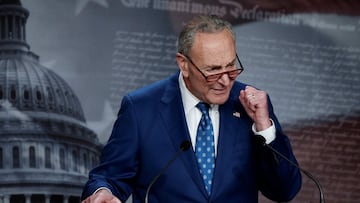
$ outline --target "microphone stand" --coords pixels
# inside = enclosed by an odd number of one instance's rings
[[[278,155],[284,159],[289,163],[297,168],[313,181],[316,185],[319,191],[320,195],[320,203],[325,203],[325,200],[323,190],[321,185],[319,181],[309,172],[303,169],[298,165],[293,162],[285,156],[271,146],[272,145],[266,144],[264,137],[259,138],[263,141],[263,145],[270,149],[270,150]]]
[[[180,146],[180,148],[172,158],[173,159],[169,160],[159,173],[155,176],[149,185],[146,192],[145,199],[145,203],[148,203],[148,198],[150,190],[152,186],[158,179],[167,169],[173,162],[173,161],[177,159],[180,154],[184,151],[188,150],[191,144],[190,141],[183,141]]]

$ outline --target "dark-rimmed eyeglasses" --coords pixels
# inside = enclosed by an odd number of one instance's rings
[[[236,66],[236,69],[225,71],[218,73],[207,75],[205,75],[197,65],[193,62],[189,56],[183,54],[188,61],[199,71],[206,80],[208,82],[213,82],[217,81],[225,74],[227,74],[229,78],[229,79],[233,80],[237,79],[235,78],[242,73],[244,69],[237,54],[236,53],[236,58],[240,66],[238,69]]]

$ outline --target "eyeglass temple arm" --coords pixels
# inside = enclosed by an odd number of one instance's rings
[[[244,70],[244,68],[239,58],[237,53],[236,52],[236,56],[241,68]]]

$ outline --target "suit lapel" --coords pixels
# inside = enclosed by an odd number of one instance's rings
[[[222,182],[226,180],[228,171],[229,171],[227,167],[231,166],[234,161],[234,153],[237,141],[237,137],[243,135],[239,132],[243,131],[240,129],[246,129],[245,125],[248,125],[248,122],[244,122],[244,117],[248,117],[247,116],[245,111],[238,100],[238,95],[233,93],[230,96],[228,101],[224,104],[219,107],[220,115],[220,119],[219,132],[217,153],[216,162],[216,167],[214,173],[212,195],[216,196],[217,193],[221,193]]]
[[[191,141],[189,134],[184,111],[179,87],[178,82],[178,74],[170,79],[170,82],[166,89],[162,98],[162,109],[160,113],[163,121],[167,129],[167,133],[170,138],[175,149],[178,150],[181,143],[185,140]],[[187,151],[185,152],[179,157],[182,161],[189,174],[189,175],[205,196],[207,194],[203,182],[202,178],[197,167],[197,163],[196,159],[195,154],[192,147]]]

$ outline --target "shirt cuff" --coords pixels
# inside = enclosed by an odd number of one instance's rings
[[[274,123],[272,119],[270,119],[272,125],[268,128],[262,131],[256,131],[255,123],[253,123],[252,128],[252,130],[255,135],[259,135],[265,138],[266,142],[264,143],[269,144],[274,140],[275,140],[276,136],[276,129]]]
[[[109,188],[105,187],[101,187],[97,189],[92,193],[94,194],[101,190],[106,190],[110,192],[112,195],[112,192]]]

